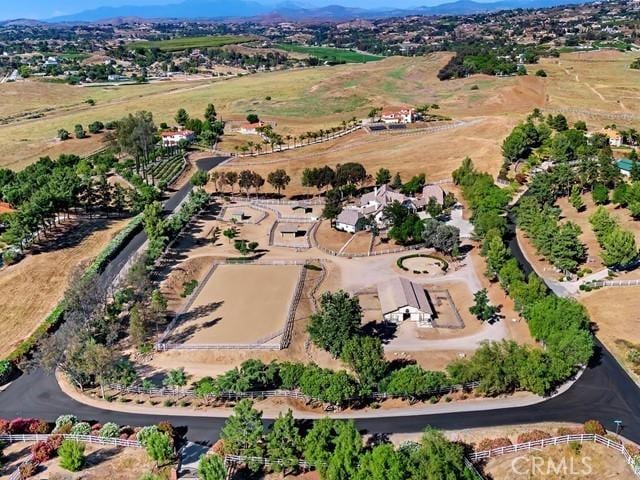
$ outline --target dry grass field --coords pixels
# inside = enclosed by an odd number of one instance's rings
[[[248,344],[281,330],[284,326],[294,290],[302,267],[294,265],[220,265],[199,293],[185,317],[166,340],[171,343],[198,344]]]
[[[613,478],[620,480],[631,480],[637,478],[621,455],[600,445],[590,443],[586,443],[581,446],[579,453],[573,452],[568,445],[550,447],[529,453],[523,452],[511,454],[490,459],[483,470],[497,480],[514,480],[518,479],[535,480],[566,480],[571,479],[592,480],[599,480]]]
[[[89,263],[128,222],[128,220],[115,220],[107,222],[103,220],[94,220],[66,231],[56,246],[44,243],[35,254],[30,254],[20,263],[0,270],[0,330],[3,334],[0,338],[0,356],[5,356],[37,327],[63,296],[73,272],[83,265]]]

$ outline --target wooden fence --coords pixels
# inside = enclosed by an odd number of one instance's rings
[[[304,265],[300,270],[296,286],[289,309],[280,344],[280,349],[282,350],[287,348],[290,346],[296,313],[301,299],[306,273],[306,269]]]
[[[640,279],[630,279],[628,280],[610,280],[592,281],[584,284],[590,287],[619,287],[636,286],[640,285]]]
[[[640,478],[640,455],[632,456],[623,443],[595,434],[578,434],[572,435],[559,436],[523,443],[482,451],[474,452],[469,455],[469,459],[474,462],[494,457],[517,452],[527,452],[551,446],[566,444],[573,442],[583,443],[588,442],[597,443],[622,454],[636,476]]]

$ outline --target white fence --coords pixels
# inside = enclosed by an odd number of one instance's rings
[[[640,285],[640,279],[631,279],[629,280],[612,280],[592,281],[584,284],[590,287],[617,287],[636,286]]]
[[[588,442],[597,443],[622,454],[626,461],[630,466],[636,476],[640,477],[640,456],[632,456],[624,445],[621,443],[596,434],[578,434],[576,435],[570,435],[560,436],[513,445],[478,452],[474,452],[469,455],[470,461],[476,461],[517,452],[536,450],[550,446],[566,444],[573,442],[583,443]]]
[[[87,435],[59,434],[14,434],[0,435],[0,442],[12,443],[21,442],[36,442],[46,440],[53,436],[61,436],[65,438],[79,441],[85,443],[104,445],[111,445],[127,447],[142,448],[142,444],[138,441],[134,440],[129,440],[118,438],[105,438],[97,436]]]

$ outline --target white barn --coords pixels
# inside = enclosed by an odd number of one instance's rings
[[[421,327],[433,327],[433,319],[435,312],[429,300],[427,293],[423,287],[405,278],[397,277],[382,283],[378,285],[378,297],[380,302],[384,321],[392,323],[399,324],[407,320],[415,321]]]

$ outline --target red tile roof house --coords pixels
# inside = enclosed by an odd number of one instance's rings
[[[266,126],[265,122],[260,121],[256,123],[249,123],[241,125],[238,129],[238,132],[242,134],[250,134],[254,135],[259,134],[258,129],[258,128],[262,128]]]
[[[411,107],[407,107],[391,108],[391,107],[383,110],[380,116],[381,121],[386,124],[408,124],[413,123],[415,114],[415,110]]]
[[[177,147],[179,143],[182,139],[188,142],[193,142],[196,138],[194,131],[184,129],[184,130],[173,131],[169,131],[161,132],[162,143],[163,147]]]

